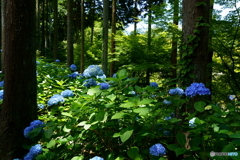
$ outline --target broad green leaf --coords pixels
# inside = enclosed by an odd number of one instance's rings
[[[88,121],[84,121],[80,122],[77,126],[84,126],[87,122]]]
[[[150,99],[145,99],[141,100],[138,104],[138,105],[142,105],[149,104],[154,101]]]
[[[174,151],[176,152],[176,156],[183,154],[187,151],[185,148],[178,148]]]
[[[228,145],[224,146],[223,150],[221,151],[224,152],[231,152],[235,150],[235,147],[233,143],[229,143]]]
[[[218,133],[230,134],[234,134],[234,133],[228,130],[220,130]]]
[[[44,129],[42,127],[39,127],[35,128],[30,132],[28,134],[29,137],[33,138],[39,135],[39,133]]]
[[[116,160],[125,160],[125,157],[121,156],[120,156],[115,159]]]
[[[131,147],[127,152],[128,156],[132,159],[135,159],[138,155],[139,151],[138,147]]]
[[[127,108],[133,107],[136,106],[134,103],[130,102],[128,102],[121,104],[120,107]]]
[[[115,138],[120,136],[120,133],[114,133],[113,137]]]
[[[179,148],[179,145],[175,144],[171,144],[167,145],[167,147],[168,149],[173,151],[178,148]]]
[[[122,79],[127,78],[127,70],[126,69],[122,69],[118,71],[116,75],[116,76],[118,79]]]
[[[82,156],[76,156],[71,159],[72,160],[83,160],[85,158]]]
[[[230,126],[236,126],[236,127],[240,126],[240,123],[238,122],[233,122],[235,123],[231,123]]]
[[[72,117],[72,115],[70,113],[66,112],[61,112],[61,114],[68,117]]]
[[[202,138],[201,140],[201,137],[197,136],[192,138],[191,137],[190,144],[191,148],[196,147],[198,147],[201,142]]]
[[[47,148],[53,148],[51,147],[55,146],[56,142],[55,140],[51,140],[51,141],[47,143]]]
[[[116,100],[116,95],[112,94],[110,95],[108,95],[107,98],[108,98],[112,101],[114,102],[115,98]]]
[[[106,113],[108,112],[103,111],[99,111],[101,112],[98,112],[96,116],[96,120],[102,122],[106,122],[108,114]]]
[[[122,112],[118,112],[114,114],[111,119],[120,119],[124,117],[125,114],[126,116],[126,113]]]
[[[202,112],[203,112],[206,105],[207,104],[203,101],[197,101],[199,102],[195,102],[194,107],[197,111]]]
[[[63,128],[63,131],[66,132],[70,132],[71,130],[71,128],[67,128],[66,124]]]
[[[87,94],[90,95],[92,95],[97,94],[97,95],[101,92],[100,88],[92,88],[88,89],[88,90]]]
[[[177,133],[176,137],[179,144],[183,147],[185,146],[186,142],[186,138],[184,134],[182,133]]]
[[[173,118],[169,120],[169,122],[174,123],[182,120],[175,118]]]
[[[51,127],[47,129],[44,133],[45,137],[48,139],[50,139],[53,134],[53,128]]]
[[[138,115],[143,115],[143,116],[149,113],[149,109],[145,107],[141,107],[143,108],[138,108],[133,110],[133,112],[138,113],[140,114]]]
[[[85,130],[88,130],[91,126],[91,124],[85,124],[84,127]]]
[[[124,128],[126,129],[121,130],[120,134],[120,138],[122,142],[123,143],[128,140],[131,136],[133,132],[133,129],[129,128]]]
[[[237,145],[240,146],[240,139],[236,139],[231,142]]]
[[[240,134],[232,134],[228,136],[231,138],[240,138]]]

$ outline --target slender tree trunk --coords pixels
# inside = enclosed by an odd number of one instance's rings
[[[53,2],[54,10],[54,41],[53,48],[54,60],[58,59],[58,0],[54,0]]]
[[[67,6],[67,13],[68,11],[67,20],[67,66],[71,66],[69,65],[73,64],[73,59],[74,61],[73,54],[73,0],[68,0],[67,3],[68,3]]]
[[[151,46],[152,36],[151,38],[152,32],[152,27],[151,29],[152,25],[152,15],[151,4],[149,4],[148,17],[148,31],[147,46],[147,54],[149,55],[151,51]],[[146,70],[146,79],[145,83],[148,84],[149,84],[150,80],[150,73],[149,73],[150,71],[148,67]]]
[[[115,43],[116,27],[116,0],[112,0],[112,29],[111,44],[111,49],[112,57],[113,61],[111,62],[110,69],[110,76],[112,76],[115,72],[115,59],[114,61],[115,55],[114,56],[115,52]]]
[[[105,74],[108,75],[107,71],[108,57],[108,17],[109,13],[108,15],[109,1],[107,0],[103,0],[103,46],[102,61],[102,68]]]
[[[83,73],[84,69],[84,57],[85,47],[84,43],[85,43],[84,26],[84,17],[85,19],[84,12],[84,0],[81,0],[81,61],[80,68],[80,72]]]
[[[91,34],[90,43],[93,44],[94,28],[94,23],[95,17],[94,19],[95,13],[95,0],[93,0],[92,3],[91,15],[93,18],[92,19],[91,30]]]
[[[39,10],[40,6],[39,0],[36,0],[36,48],[39,52],[41,47],[40,44],[40,15],[39,12],[40,14]]]
[[[173,32],[172,40],[172,44],[171,59],[171,63],[172,67],[173,67],[171,72],[172,72],[171,78],[174,79],[178,78],[177,77],[177,67],[176,69],[177,65],[177,47],[178,43],[176,42],[178,42],[177,37],[175,32]],[[179,0],[174,0],[174,4],[172,5],[174,5],[173,22],[174,25],[178,26],[178,22],[179,16],[178,17],[179,11]],[[172,86],[177,86],[175,85],[174,85]]]
[[[41,36],[41,56],[45,56],[45,0],[43,0],[42,3],[42,21]]]
[[[3,36],[5,32],[4,30],[5,28],[5,24],[4,20],[5,14],[6,2],[5,0],[1,0],[1,41],[2,45],[1,43],[2,48],[0,49],[2,49],[1,54],[1,69],[3,73],[4,71],[4,66],[3,57],[5,50],[4,45],[5,47],[5,40]]]
[[[137,20],[138,12],[137,13],[138,8],[137,10],[137,4],[138,0],[135,0],[134,3],[134,7],[135,15],[134,20],[135,18],[134,23],[134,35],[138,34],[137,33],[137,22],[138,24]]]
[[[23,130],[29,125],[31,121],[37,119],[36,88],[37,87],[36,80],[36,55],[35,40],[36,32],[35,34],[36,27],[35,18],[36,7],[35,0],[7,0],[5,5],[4,24],[4,33],[3,38],[5,42],[4,47],[5,51],[4,58],[5,75],[4,80],[4,93],[3,104],[0,119],[0,160],[11,160],[15,158],[20,158],[21,160],[28,151],[22,146],[29,144],[29,140],[23,136]]]

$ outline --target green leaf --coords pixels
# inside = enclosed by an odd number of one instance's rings
[[[118,112],[114,114],[111,119],[120,119],[124,117],[125,114],[126,116],[126,113],[122,112]]]
[[[51,127],[47,129],[44,133],[45,137],[48,139],[50,139],[53,134],[53,128]]]
[[[47,148],[53,148],[51,147],[55,146],[56,142],[55,140],[51,140],[51,141],[47,143]]]
[[[240,139],[236,139],[231,142],[237,145],[240,146]]]
[[[69,117],[73,117],[70,113],[66,112],[61,112],[62,115]]]
[[[179,148],[179,145],[175,144],[171,144],[167,145],[167,147],[168,149],[173,151],[178,148]]]
[[[185,146],[186,142],[186,138],[184,134],[182,133],[177,133],[176,137],[179,144],[183,147]]]
[[[99,111],[101,112],[97,113],[96,118],[96,120],[102,122],[106,122],[108,114],[106,113],[108,112],[103,111]]]
[[[91,124],[85,124],[84,127],[85,130],[88,130],[91,126]]]
[[[148,114],[149,112],[149,108],[143,107],[142,108],[138,108],[133,110],[133,112],[138,113],[140,114],[138,115],[143,115],[143,116]]]
[[[133,107],[136,106],[134,103],[130,102],[128,102],[121,104],[120,107],[127,108]]]
[[[231,138],[240,138],[240,134],[232,134],[228,136]]]
[[[132,159],[135,159],[138,155],[139,151],[138,147],[131,147],[127,152],[128,156]]]
[[[113,137],[115,138],[120,136],[120,133],[114,133]]]
[[[71,159],[72,160],[83,160],[85,158],[82,156],[76,156]]]
[[[71,128],[67,128],[66,124],[63,128],[63,131],[68,133],[69,132],[71,131]]]
[[[84,126],[87,122],[88,121],[84,121],[80,122],[77,126]]]
[[[240,123],[238,122],[233,122],[235,123],[231,123],[230,126],[235,126],[236,127],[240,126]]]
[[[192,138],[191,137],[190,144],[191,148],[196,147],[198,147],[201,142],[202,138],[201,140],[201,137],[197,136]]]
[[[176,152],[176,156],[183,154],[187,151],[185,148],[178,148],[174,151]]]
[[[44,129],[42,127],[39,127],[35,128],[30,132],[28,134],[29,137],[33,138],[39,135],[39,133]]]
[[[121,69],[121,70],[117,72],[116,76],[118,79],[122,79],[127,78],[127,70],[125,69]]]
[[[207,104],[203,101],[197,101],[199,102],[195,102],[194,107],[197,111],[202,112],[203,112],[206,105]]]
[[[141,100],[138,104],[138,105],[142,105],[149,104],[154,101],[150,99],[145,99]]]
[[[126,129],[121,130],[120,134],[120,138],[122,142],[123,143],[128,140],[131,136],[133,132],[133,129],[129,128],[124,128]]]
[[[90,90],[89,88],[87,94],[90,95],[92,95],[97,94],[97,95],[101,93],[101,92],[100,88],[91,88]]]
[[[229,143],[228,145],[224,146],[223,150],[221,151],[224,152],[231,152],[235,150],[235,147],[233,143]]]

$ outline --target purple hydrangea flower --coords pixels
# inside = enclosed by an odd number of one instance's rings
[[[166,154],[166,149],[165,148],[162,144],[158,143],[150,147],[149,151],[151,155],[156,156],[162,156]]]

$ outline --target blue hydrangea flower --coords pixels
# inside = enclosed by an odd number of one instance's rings
[[[96,86],[97,84],[97,82],[93,79],[88,79],[83,82],[84,86],[89,88],[91,86]]]
[[[38,108],[40,109],[44,109],[45,105],[43,104],[38,104]]]
[[[50,98],[48,102],[48,106],[50,106],[58,104],[60,102],[64,102],[65,101],[63,96],[59,95],[60,94],[56,94],[54,95]]]
[[[150,147],[149,151],[151,155],[156,156],[162,156],[166,154],[166,149],[165,148],[162,144],[158,143]]]
[[[30,125],[31,126],[26,127],[24,130],[24,136],[27,138],[32,138],[30,137],[29,137],[29,133],[34,129],[40,127],[44,127],[44,123],[42,121],[38,120],[35,120],[31,122]]]
[[[78,70],[77,69],[77,66],[75,64],[71,64],[73,65],[70,65],[70,69],[74,71]]]
[[[107,83],[100,83],[97,85],[99,85],[101,90],[105,90],[109,88],[111,86]]]
[[[211,94],[209,89],[205,87],[206,86],[202,83],[193,83],[188,87],[186,88],[185,93],[186,96],[191,97],[198,95],[209,95]]]
[[[136,95],[136,92],[134,91],[130,91],[129,94],[134,95]]]
[[[76,71],[77,72],[74,72],[68,75],[68,77],[75,79],[77,78],[75,77],[80,77],[82,75]]]
[[[0,90],[0,100],[2,100],[4,95],[4,90]]]
[[[22,160],[18,158],[14,158],[16,159],[12,159],[15,160]]]
[[[229,98],[231,100],[232,100],[237,96],[234,95],[230,95]]]
[[[112,77],[115,78],[116,78],[116,73],[114,73]]]
[[[60,60],[58,59],[56,59],[55,62],[60,62]]]
[[[169,105],[173,103],[172,102],[165,99],[164,98],[163,104]]]
[[[184,90],[178,87],[174,89],[170,89],[169,92],[170,95],[180,95],[180,96],[184,94]]]
[[[97,74],[96,78],[101,79],[105,79],[106,77],[106,75],[104,73],[102,76],[98,76]]]
[[[96,156],[90,159],[88,160],[103,160],[105,159],[98,156]]]
[[[63,98],[69,97],[73,97],[74,95],[72,90],[67,90],[69,89],[65,90],[61,92],[61,96],[65,97]]]
[[[97,65],[91,65],[86,69],[84,70],[83,75],[84,77],[89,78],[95,77],[98,76],[103,76],[104,74],[103,70]]]
[[[3,87],[4,85],[4,81],[1,81],[0,83],[0,87]]]
[[[158,87],[158,84],[155,82],[150,82],[150,86],[156,88]]]
[[[189,121],[189,126],[191,127],[195,127],[196,126],[195,121],[196,118],[195,117],[190,120]]]
[[[24,160],[32,160],[38,155],[42,152],[42,146],[39,144],[37,144],[31,147],[29,152],[24,158]]]

